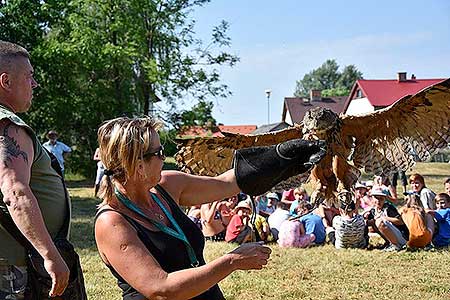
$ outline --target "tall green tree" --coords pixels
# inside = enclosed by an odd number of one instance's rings
[[[197,126],[201,126],[210,129],[216,126],[216,121],[212,114],[213,105],[212,101],[207,101],[201,100],[189,110],[184,110],[170,114],[170,120],[169,122],[173,125],[175,130],[179,130],[184,127]]]
[[[225,65],[233,66],[239,58],[222,50],[231,45],[226,33],[229,25],[223,21],[212,30],[211,40],[204,42],[195,37],[194,22],[191,16],[192,12],[211,1],[205,0],[77,0],[68,1],[48,0],[10,0],[0,2],[0,38],[21,44],[30,50],[40,87],[36,92],[34,105],[25,118],[42,137],[50,128],[59,131],[67,144],[77,145],[68,167],[75,171],[90,170],[93,166],[91,157],[96,146],[96,130],[102,121],[122,115],[141,115],[151,113],[154,102],[165,101],[171,108],[170,112],[178,111],[185,98],[203,101],[210,97],[227,97],[230,93],[227,86],[221,82],[216,66]],[[172,119],[166,114],[165,119]]]
[[[304,75],[303,79],[297,81],[294,95],[298,97],[305,97],[309,95],[309,91],[313,89],[317,89],[322,91],[322,95],[327,96],[343,96],[348,95],[355,81],[363,78],[363,74],[353,65],[345,66],[342,72],[339,71],[339,66],[333,58],[326,61],[319,67]]]
[[[152,104],[162,99],[176,106],[177,102],[188,94],[197,99],[203,99],[207,96],[222,97],[229,95],[227,87],[220,82],[220,77],[214,66],[226,64],[232,66],[239,60],[236,56],[220,51],[214,52],[218,47],[229,46],[231,40],[225,35],[229,25],[223,21],[213,29],[211,41],[206,44],[195,37],[194,26],[196,22],[189,17],[192,10],[209,2],[209,0],[183,0],[161,1],[135,0],[76,0],[71,3],[79,8],[69,15],[71,31],[63,45],[84,56],[83,66],[90,66],[93,72],[101,78],[105,75],[116,93],[115,98],[123,95],[123,88],[133,93],[126,93],[139,113],[148,113],[152,108]],[[128,82],[132,84],[128,87],[122,85]],[[110,73],[103,75],[105,68]]]

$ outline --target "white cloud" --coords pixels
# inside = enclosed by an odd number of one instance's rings
[[[280,121],[283,102],[284,97],[293,95],[295,87],[295,82],[300,79],[308,72],[318,67],[327,59],[336,59],[341,67],[352,63],[363,72],[365,78],[395,78],[397,71],[406,71],[410,74],[414,73],[419,78],[450,77],[450,66],[446,62],[450,61],[450,37],[436,36],[431,32],[424,31],[401,34],[386,33],[362,35],[341,39],[308,41],[304,43],[284,43],[279,45],[259,44],[252,48],[236,49],[242,61],[234,68],[223,70],[223,79],[230,87],[234,95],[227,99],[220,101],[220,106],[215,109],[214,114],[218,121],[228,124],[247,124],[251,123],[259,125],[267,123],[267,104],[264,92],[266,88],[271,88],[273,92],[271,98],[271,122]]]

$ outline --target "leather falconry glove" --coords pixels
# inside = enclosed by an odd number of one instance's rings
[[[240,149],[235,151],[233,162],[237,183],[242,192],[254,196],[263,194],[277,184],[293,176],[307,172],[325,156],[326,152],[326,144],[324,140],[313,141],[309,141],[301,139],[295,139],[275,145],[259,147],[246,148]]]

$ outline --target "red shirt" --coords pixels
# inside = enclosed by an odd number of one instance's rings
[[[234,215],[231,219],[229,224],[228,224],[226,232],[225,241],[229,242],[230,241],[234,239],[238,236],[243,225],[243,222],[240,216],[238,215]]]

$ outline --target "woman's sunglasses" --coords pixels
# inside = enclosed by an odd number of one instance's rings
[[[165,159],[166,155],[165,157],[164,151],[164,147],[161,145],[158,150],[152,152],[148,152],[143,155],[143,157],[156,156],[162,159]]]

